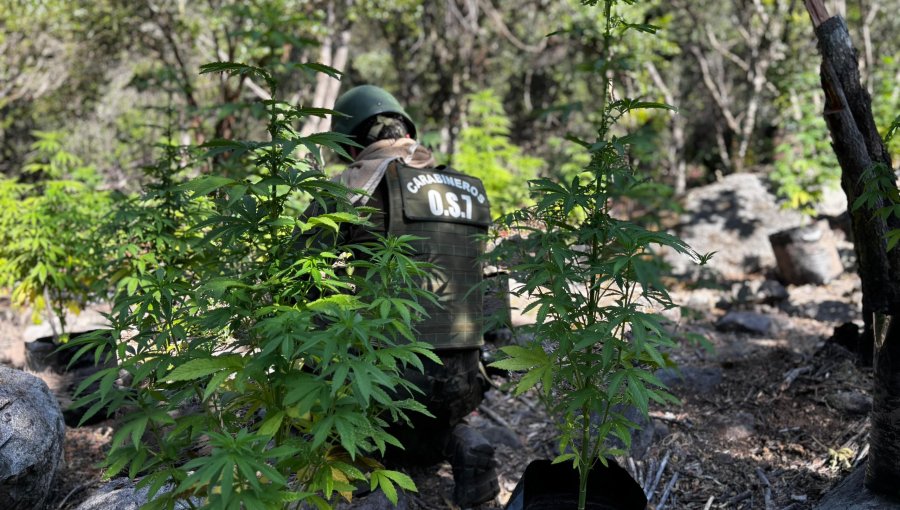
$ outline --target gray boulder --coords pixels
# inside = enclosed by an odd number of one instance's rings
[[[782,209],[777,198],[770,191],[767,179],[761,175],[742,173],[725,176],[720,182],[690,190],[684,200],[684,212],[675,233],[699,253],[717,252],[705,266],[725,279],[741,280],[749,273],[763,272],[775,266],[775,258],[768,236],[772,233],[802,224],[803,218],[800,213]],[[688,274],[699,269],[686,257],[666,252],[667,261],[672,265],[675,273]]]
[[[136,488],[135,483],[127,478],[117,478],[100,487],[77,507],[76,510],[136,510],[148,502],[149,487]],[[174,506],[178,510],[190,508],[187,503],[179,503]],[[164,493],[171,490],[173,486],[164,486],[160,492]],[[194,501],[195,505],[203,505],[199,499]]]
[[[42,508],[49,493],[62,457],[65,434],[65,427],[62,414],[56,399],[50,392],[46,384],[36,377],[16,369],[0,366],[0,492],[4,497],[4,509],[27,510]]]
[[[772,326],[772,319],[767,316],[752,312],[738,311],[728,312],[728,313],[717,321],[715,326],[717,330],[724,331],[737,331],[763,335],[768,333]]]
[[[77,314],[66,312],[66,333],[73,334],[99,329],[109,329],[109,320],[105,318],[102,313],[109,310],[98,308],[88,308]],[[54,317],[50,318],[44,318],[40,324],[32,324],[25,328],[22,334],[22,339],[27,343],[31,342],[39,338],[55,336],[60,330],[59,318]]]

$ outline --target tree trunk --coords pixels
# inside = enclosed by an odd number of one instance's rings
[[[331,67],[343,72],[347,65],[351,35],[351,31],[345,21],[335,34],[326,35],[321,46],[318,62]],[[316,86],[312,102],[303,106],[312,106],[326,108],[332,108],[339,94],[341,81],[323,73],[319,73],[316,77]],[[330,115],[326,118],[312,116],[306,118],[300,132],[301,137],[331,129],[331,120]],[[335,26],[339,17],[335,11],[335,4],[332,0],[328,5],[327,16],[327,26]]]
[[[868,459],[865,484],[871,491],[896,497],[900,495],[898,484],[900,480],[900,425],[895,415],[900,411],[900,315],[885,315],[875,326],[876,336],[874,371],[873,410],[871,414],[870,449]]]
[[[806,0],[806,7],[812,17],[822,57],[821,78],[826,97],[825,116],[836,155],[842,169],[842,185],[851,206],[851,221],[863,293],[863,310],[867,333],[875,344],[874,393],[866,485],[875,492],[899,496],[900,464],[900,422],[892,416],[900,411],[900,290],[900,250],[887,251],[885,233],[900,226],[895,216],[884,221],[873,212],[882,206],[852,208],[857,198],[862,194],[871,169],[879,163],[892,168],[889,155],[879,135],[873,119],[870,96],[861,84],[857,58],[845,21],[839,17],[828,17],[821,0]]]

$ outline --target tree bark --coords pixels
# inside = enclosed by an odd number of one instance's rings
[[[351,40],[351,32],[349,26],[346,22],[342,22],[336,33],[327,35],[322,44],[319,56],[319,62],[343,72],[346,68],[349,54],[349,47]],[[339,94],[341,81],[323,73],[319,73],[316,77],[316,85],[313,100],[308,106],[332,108]],[[317,132],[328,131],[331,127],[331,116],[324,118],[314,116],[306,118],[299,135],[305,137]],[[327,17],[328,26],[335,26],[339,17],[336,13],[334,2],[329,2]]]
[[[806,6],[813,20],[822,58],[821,78],[826,100],[824,116],[831,135],[833,147],[842,169],[841,182],[851,208],[851,221],[863,293],[863,310],[867,333],[875,344],[875,364],[872,419],[866,485],[874,492],[900,496],[900,461],[900,421],[895,417],[900,411],[900,279],[900,250],[887,251],[886,232],[900,227],[900,223],[893,215],[886,221],[874,213],[883,204],[876,204],[874,208],[852,206],[865,190],[864,186],[872,168],[879,164],[892,168],[889,154],[877,130],[872,113],[870,96],[861,83],[857,57],[844,18],[828,17],[821,0],[806,0]]]
[[[667,144],[667,157],[670,175],[674,177],[674,191],[677,196],[682,196],[686,191],[686,162],[682,152],[686,144],[684,116],[676,112],[669,112],[669,123],[672,139],[671,143]],[[645,67],[654,83],[663,94],[664,99],[669,105],[676,106],[676,99],[670,88],[663,79],[659,71],[651,60],[645,63]]]
[[[839,17],[832,17],[821,24],[816,30],[823,61],[821,72],[822,83],[826,98],[825,119],[831,135],[833,147],[842,169],[842,186],[851,205],[863,194],[868,173],[873,166],[879,163],[891,168],[890,156],[883,143],[874,122],[870,96],[860,82],[856,52],[852,45],[845,21]],[[873,213],[881,204],[872,209],[861,207],[850,211],[862,283],[864,312],[892,313],[897,311],[900,300],[900,280],[888,277],[900,269],[900,251],[886,251],[886,234],[889,228],[900,228],[896,221],[884,221]]]

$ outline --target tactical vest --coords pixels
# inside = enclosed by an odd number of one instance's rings
[[[486,233],[491,220],[490,207],[482,182],[478,179],[444,167],[421,169],[409,167],[396,160],[387,166],[381,185],[386,186],[386,203],[377,205],[385,212],[383,224],[385,233],[396,236],[407,234],[425,238],[411,242],[416,259],[433,263],[437,268],[421,282],[422,287],[437,294],[441,307],[428,302],[421,303],[430,316],[416,326],[418,339],[429,343],[437,349],[452,349],[475,348],[483,345],[482,332],[483,297],[481,288],[472,289],[482,281],[482,272],[479,257],[484,253],[484,241],[476,237]]]

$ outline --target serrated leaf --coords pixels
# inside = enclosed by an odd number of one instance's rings
[[[417,488],[411,477],[402,472],[389,470],[385,470],[381,472],[403,489],[412,492],[417,492]]]
[[[340,79],[343,74],[343,72],[337,69],[327,65],[314,62],[306,63],[296,64],[296,67],[303,69],[311,70],[319,73],[323,73],[331,77],[336,79]]]
[[[254,75],[262,77],[268,81],[271,77],[269,72],[262,68],[237,62],[227,61],[221,61],[204,64],[200,66],[200,74],[204,74],[220,72],[236,75]]]
[[[239,369],[244,365],[241,356],[232,355],[218,357],[193,359],[181,365],[174,368],[164,379],[171,382],[188,381],[204,377],[224,369],[230,369],[235,370]]]
[[[237,182],[232,179],[221,176],[204,176],[193,180],[192,180],[178,186],[179,189],[193,192],[196,196],[209,194],[211,192],[219,188]]]
[[[543,376],[547,369],[535,369],[525,374],[516,386],[514,394],[518,396],[535,386],[538,382],[542,380]]]
[[[285,416],[284,411],[278,411],[273,413],[268,414],[258,430],[259,434],[270,437],[274,436],[280,428]]]
[[[565,453],[567,454],[563,454],[559,455],[553,459],[551,463],[553,464],[557,464],[570,460],[577,458],[575,457],[577,456],[573,453]]]
[[[516,371],[527,370],[536,365],[533,362],[519,358],[506,358],[490,363],[489,367],[498,368],[503,370]]]

